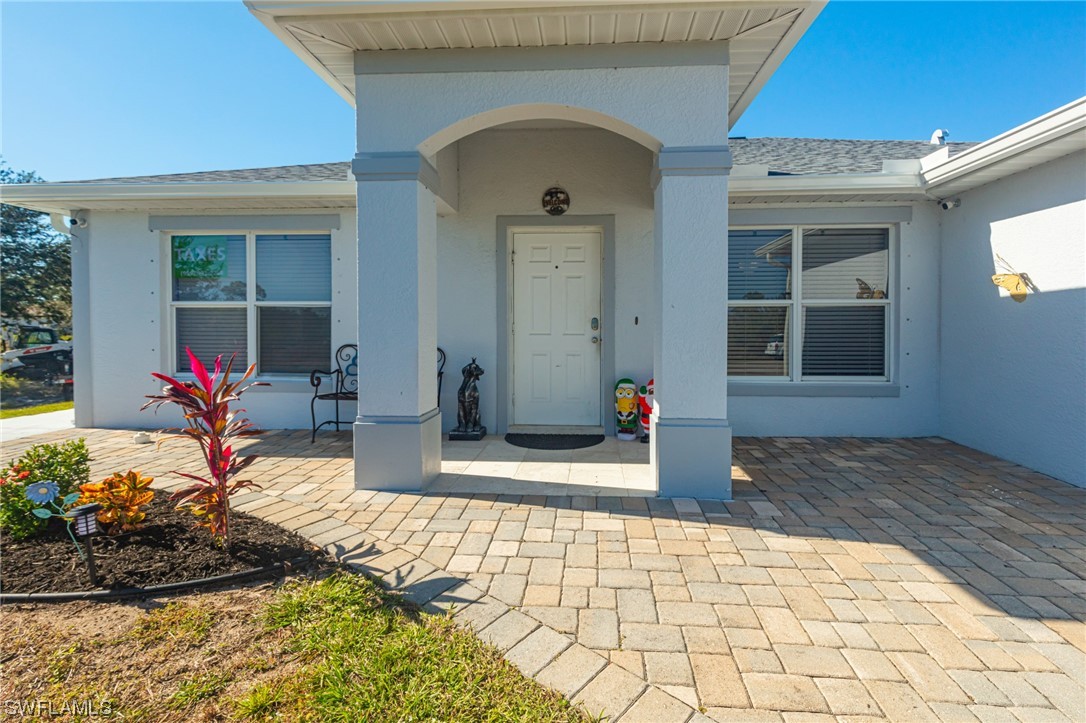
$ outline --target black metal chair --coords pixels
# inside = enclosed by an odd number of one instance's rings
[[[330,370],[313,370],[310,375],[310,382],[314,389],[314,393],[311,403],[312,432],[311,443],[315,441],[316,432],[324,426],[334,424],[338,432],[341,424],[350,424],[354,420],[340,420],[340,402],[354,402],[357,407],[358,393],[358,350],[356,344],[343,344],[336,352],[334,358],[337,368]],[[333,401],[335,405],[335,418],[320,423],[316,423],[315,404],[319,401]],[[322,393],[321,388],[326,380],[328,383]]]
[[[441,389],[442,389],[443,370],[446,362],[446,355],[442,348],[438,347],[437,352],[437,406],[440,410]]]
[[[354,402],[357,406],[358,396],[358,352],[356,344],[344,344],[337,350],[335,356],[336,368],[332,370],[315,370],[311,372],[310,382],[314,389],[314,394],[311,400],[311,410],[312,428],[311,443],[315,442],[316,432],[324,426],[334,424],[338,432],[341,424],[351,424],[353,420],[340,420],[340,402]],[[321,400],[335,402],[335,418],[320,423],[316,423],[315,404]],[[437,351],[437,404],[440,409],[440,402],[444,368],[446,361],[445,352],[438,346]],[[325,387],[327,391],[322,392],[321,388],[327,379],[328,383]]]

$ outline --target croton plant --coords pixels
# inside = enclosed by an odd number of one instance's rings
[[[98,520],[110,535],[138,530],[147,515],[143,508],[153,500],[155,492],[149,488],[154,478],[141,475],[139,471],[129,470],[126,474],[116,473],[100,482],[80,485],[80,495],[77,505],[96,503],[102,506],[97,514]]]

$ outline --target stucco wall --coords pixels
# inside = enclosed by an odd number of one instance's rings
[[[456,393],[462,367],[475,355],[487,373],[480,381],[482,423],[493,426],[497,410],[496,389],[497,375],[508,372],[495,367],[498,339],[496,298],[497,254],[496,222],[499,215],[530,215],[548,219],[540,204],[543,191],[556,184],[570,192],[572,203],[567,215],[615,215],[616,312],[615,338],[604,342],[614,344],[617,374],[646,382],[652,367],[652,329],[651,308],[653,217],[650,178],[653,157],[646,149],[611,132],[589,129],[558,129],[554,130],[488,130],[466,137],[459,142],[459,214],[438,219],[438,340],[449,356],[441,403],[444,429],[455,426]]]
[[[460,213],[438,219],[438,342],[449,354],[442,394],[443,429],[454,427],[459,369],[474,355],[488,372],[481,381],[483,423],[493,425],[497,415],[496,380],[505,370],[496,368],[497,346],[505,341],[497,328],[496,290],[497,216],[529,216],[547,219],[539,204],[543,189],[558,183],[573,196],[569,215],[613,215],[615,219],[616,316],[613,340],[617,377],[628,376],[642,383],[652,374],[653,199],[649,180],[652,158],[646,148],[610,132],[591,129],[491,130],[471,135],[459,142]],[[736,434],[914,436],[938,433],[937,296],[929,281],[938,275],[937,220],[931,203],[916,206],[911,223],[901,225],[901,291],[897,309],[900,343],[896,359],[901,395],[892,398],[731,396],[728,413]],[[147,213],[96,213],[93,220],[91,265],[93,297],[91,306],[95,425],[111,427],[157,427],[166,422],[137,411],[145,394],[157,388],[143,374],[171,366],[166,340],[168,288],[162,278],[163,248],[160,233],[148,231]],[[354,211],[342,211],[341,230],[333,231],[333,344],[353,341],[357,327]],[[276,381],[272,388],[254,390],[245,402],[253,418],[267,428],[304,428],[309,426],[308,403],[311,391],[306,381]],[[123,287],[117,284],[117,270],[146,262],[148,273],[127,275]],[[849,221],[848,208],[841,208],[841,222]],[[118,364],[118,349],[125,350],[124,364]],[[131,303],[142,296],[148,303]]]
[[[157,428],[176,425],[181,421],[172,410],[138,412],[145,395],[161,388],[150,376],[151,371],[175,372],[168,342],[169,259],[162,233],[149,231],[149,215],[145,212],[118,212],[96,211],[90,215],[89,237],[90,303],[90,347],[92,402],[91,425],[110,428]],[[332,230],[333,296],[332,347],[355,340],[357,326],[355,216],[353,209],[341,210],[341,230]],[[264,428],[308,428],[311,390],[307,380],[274,380],[274,387],[253,389],[243,401],[252,419]],[[88,371],[75,366],[77,386],[87,381]],[[349,409],[343,418],[352,419],[355,412]],[[216,210],[215,215],[230,215],[229,211]],[[237,215],[250,216],[255,212],[248,210]]]
[[[899,397],[820,396],[729,396],[729,418],[736,435],[767,436],[850,436],[905,437],[934,435],[938,433],[938,327],[939,227],[933,202],[913,205],[912,221],[899,225],[897,298],[893,300],[896,342],[892,350],[896,373],[893,380],[899,386]],[[839,223],[850,222],[848,208],[841,207]]]
[[[941,286],[941,434],[950,439],[1022,464],[1079,486],[1086,486],[1086,200],[1086,153],[1077,153],[962,194],[961,207],[942,213],[943,240]],[[996,253],[1031,278],[1041,291],[1028,297],[1024,303],[1017,303],[991,283]]]
[[[428,143],[428,139],[449,129],[455,136],[461,122],[486,112],[490,115],[481,127],[516,120],[516,107],[536,106],[525,118],[562,118],[594,123],[577,115],[583,109],[597,114],[594,124],[617,122],[641,133],[647,141],[673,146],[694,146],[723,144],[727,129],[728,69],[725,65],[676,67],[634,67],[538,71],[466,72],[358,75],[356,79],[358,150],[368,152],[421,150],[429,155],[456,138],[444,138]],[[550,106],[549,111],[537,107]]]

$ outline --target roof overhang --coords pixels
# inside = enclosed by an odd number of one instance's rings
[[[349,208],[356,205],[356,184],[351,181],[326,181],[299,182],[133,183],[44,183],[0,186],[3,202],[43,212],[68,216],[76,210],[147,211],[217,209],[240,210]],[[928,199],[920,174],[851,174],[749,177],[733,176],[729,183],[729,200],[732,205],[761,204],[892,202]]]
[[[135,183],[48,183],[0,185],[0,198],[6,203],[42,212],[67,216],[77,210],[125,210],[268,209],[346,208],[355,206],[356,184],[352,181],[293,182]]]
[[[945,147],[923,159],[884,161],[882,173],[770,175],[768,166],[734,166],[729,182],[729,203],[733,206],[831,204],[880,204],[945,198],[1066,155],[1086,150],[1086,98],[1082,98],[949,158]],[[77,210],[180,210],[221,209],[236,210],[350,208],[356,204],[356,182],[347,179],[311,181],[110,183],[106,182],[77,182],[0,185],[0,201],[42,212],[67,216]]]
[[[808,204],[879,203],[927,200],[922,179],[918,173],[863,173],[859,174],[848,174],[760,176],[733,175],[729,180],[728,193],[730,205],[774,204]]]
[[[364,0],[245,0],[251,12],[341,96],[354,105],[355,52],[388,52],[464,48],[508,48],[729,41],[729,122],[733,125],[820,13],[826,0],[720,0],[700,2],[677,0],[549,0],[545,2],[507,0],[368,2]]]
[[[940,198],[946,198],[1075,152],[1086,150],[1086,96],[949,158],[937,152],[922,161],[922,171],[929,193]]]

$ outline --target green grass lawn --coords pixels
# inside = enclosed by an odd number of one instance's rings
[[[237,702],[238,713],[255,718],[312,716],[316,720],[354,721],[381,720],[415,721],[438,720],[462,721],[475,720],[558,721],[581,720],[581,716],[560,697],[525,678],[493,649],[482,644],[475,636],[457,628],[447,616],[412,615],[374,584],[358,576],[339,574],[316,584],[299,585],[273,601],[266,612],[265,625],[288,634],[283,648],[304,661],[302,671],[258,685]]]
[[[69,401],[64,402],[58,402],[27,407],[10,409],[0,409],[0,419],[28,416],[71,409],[73,408],[75,402]]]
[[[449,616],[424,614],[367,578],[341,571],[320,578],[306,577],[277,588],[270,585],[187,596],[165,604],[150,601],[146,607],[76,603],[6,611],[0,623],[6,698],[39,701],[90,700],[105,704],[120,721],[463,721],[470,722],[529,721],[582,722],[588,720],[562,697],[523,676],[494,649],[455,625]]]

